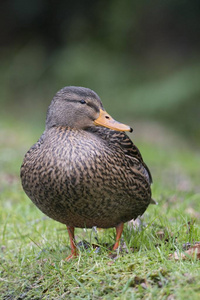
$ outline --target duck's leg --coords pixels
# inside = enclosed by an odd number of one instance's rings
[[[77,252],[77,248],[75,243],[74,232],[74,227],[72,226],[67,226],[67,228],[70,240],[71,254],[65,259],[68,261],[73,258],[77,256],[78,255]]]
[[[122,223],[118,224],[115,228],[116,228],[116,241],[113,247],[113,250],[116,250],[119,246],[120,239],[122,234],[123,230],[124,223]]]

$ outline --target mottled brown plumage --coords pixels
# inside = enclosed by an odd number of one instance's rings
[[[70,236],[72,251],[72,256],[76,254],[74,239],[74,227],[89,228],[95,226],[103,228],[117,227],[118,236],[114,249],[117,247],[123,227],[118,226],[143,214],[151,201],[151,193],[150,186],[152,179],[149,171],[143,160],[139,151],[124,132],[118,130],[131,131],[131,128],[115,121],[104,111],[102,104],[97,94],[89,89],[77,87],[65,87],[55,95],[48,109],[46,123],[46,129],[36,144],[32,146],[25,156],[21,169],[21,175],[22,185],[26,193],[36,206],[45,214],[55,220],[67,225]]]

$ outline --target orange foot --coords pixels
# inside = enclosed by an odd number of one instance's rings
[[[123,231],[123,227],[124,225],[125,224],[121,223],[117,225],[116,228],[116,241],[112,249],[112,252],[109,253],[109,257],[113,259],[115,259],[117,256],[117,254],[115,250],[117,250],[119,246],[120,239]]]
[[[75,251],[71,253],[66,259],[66,261],[69,261],[77,257],[78,255],[77,251]]]
[[[71,252],[71,254],[65,259],[68,261],[69,261],[74,258],[78,256],[77,249],[75,242],[74,233],[74,227],[70,226],[67,226],[67,228],[70,240]]]
[[[116,228],[116,241],[114,245],[112,250],[116,250],[119,246],[120,239],[123,231],[123,227],[124,225],[125,224],[121,223],[117,225]]]

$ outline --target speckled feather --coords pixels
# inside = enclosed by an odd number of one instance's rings
[[[43,135],[39,141],[29,150],[25,157],[21,170],[21,175],[23,187],[26,193],[41,211],[50,217],[62,223],[76,227],[90,227],[95,226],[104,228],[113,227],[122,222],[126,222],[143,214],[149,204],[151,198],[149,173],[145,168],[140,154],[129,139],[126,134],[101,127],[91,131],[87,131],[71,129],[64,127],[53,127]],[[132,152],[124,146],[131,143],[132,145]]]
[[[136,218],[144,213],[151,200],[151,192],[150,185],[152,181],[150,171],[144,162],[138,149],[124,132],[117,131],[107,128],[93,125],[93,121],[103,107],[98,95],[89,89],[73,87],[66,87],[57,93],[48,109],[46,125],[46,129],[37,143],[32,146],[25,156],[21,169],[21,179],[24,190],[36,206],[49,217],[69,226],[90,228],[94,226],[105,228],[113,227]],[[78,113],[83,119],[83,106],[78,102],[84,97],[87,101],[87,114],[82,121],[72,112],[75,106]],[[69,122],[76,124],[68,127],[66,114]]]

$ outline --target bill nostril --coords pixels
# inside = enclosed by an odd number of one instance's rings
[[[106,119],[110,119],[110,117],[109,116],[105,116]]]

